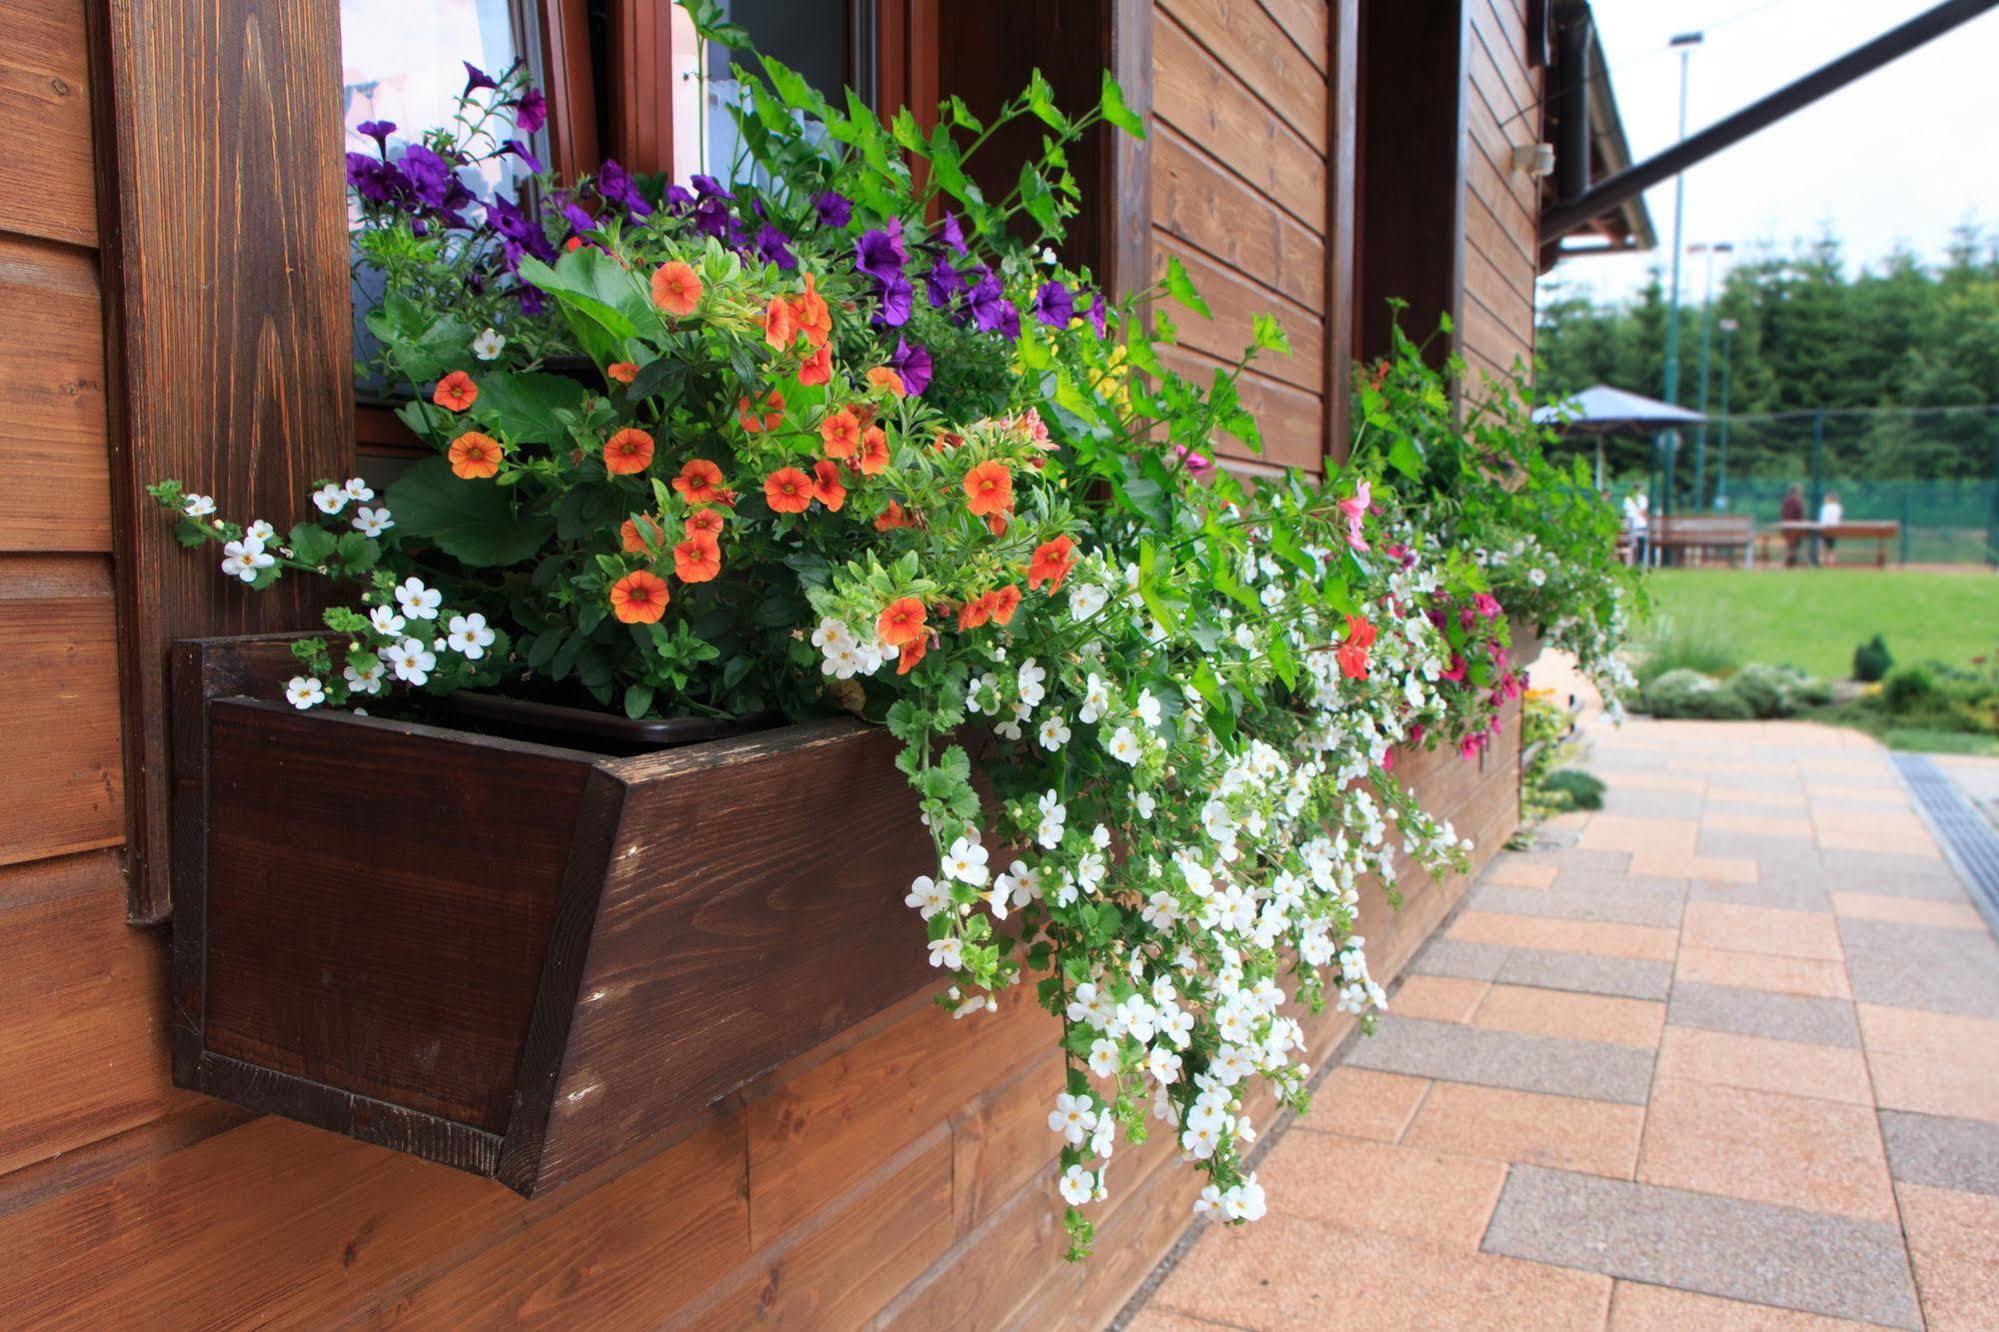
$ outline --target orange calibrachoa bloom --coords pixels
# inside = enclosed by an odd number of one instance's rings
[[[674,490],[691,505],[702,505],[721,499],[723,475],[718,465],[705,459],[693,459],[686,462],[672,484]]]
[[[479,396],[479,388],[465,371],[452,371],[438,381],[433,393],[433,402],[453,412],[462,412],[474,404]]]
[[[892,603],[880,613],[876,626],[876,636],[882,643],[900,648],[923,640],[927,633],[927,614],[923,602],[915,596],[905,596]]]
[[[476,431],[467,431],[452,441],[447,453],[453,474],[461,479],[477,479],[490,478],[496,475],[504,449],[500,442],[489,435]]]
[[[900,650],[897,668],[897,675],[906,675],[922,660],[928,649],[928,637],[921,635]]]
[[[1008,516],[1003,513],[997,513],[988,516],[986,521],[989,530],[995,538],[1005,536],[1009,526]]]
[[[659,523],[650,516],[642,515],[625,520],[620,529],[621,547],[626,554],[644,554],[657,547],[663,541],[664,533]],[[641,521],[645,525],[643,534],[640,525]]]
[[[985,625],[992,619],[996,605],[996,597],[994,592],[988,591],[967,602],[960,610],[957,622],[958,629],[962,632]]]
[[[775,513],[802,513],[809,508],[814,496],[814,481],[798,468],[786,467],[771,474],[765,481],[764,491],[767,504]]]
[[[890,452],[884,431],[879,426],[870,426],[862,433],[860,443],[859,469],[863,475],[877,475],[888,467],[890,460]]]
[[[703,295],[703,284],[693,268],[684,262],[676,260],[664,263],[652,274],[651,291],[654,303],[669,314],[682,317],[694,313]]]
[[[867,382],[871,388],[884,388],[898,399],[906,396],[906,389],[900,375],[890,367],[882,366],[868,370],[866,377]]]
[[[913,522],[898,501],[891,500],[887,509],[874,520],[875,531],[885,532],[897,528],[912,526]]]
[[[809,387],[829,383],[831,376],[831,348],[821,346],[801,363],[797,378],[800,385]]]
[[[613,363],[607,367],[606,374],[612,380],[619,383],[628,385],[634,381],[640,368],[635,362],[621,361]]]
[[[814,496],[830,511],[840,511],[848,493],[841,483],[838,463],[830,459],[822,459],[815,464],[813,471]]]
[[[804,279],[805,292],[792,303],[793,318],[798,330],[804,333],[813,349],[823,349],[829,339],[832,327],[829,308],[825,300],[816,292],[814,275],[807,274]]]
[[[771,298],[764,315],[763,322],[766,343],[774,349],[781,351],[787,350],[796,339],[798,331],[792,305],[782,296]]]
[[[999,460],[990,460],[970,468],[963,480],[963,489],[966,495],[970,512],[975,516],[984,517],[1003,514],[1011,510],[1013,503],[1013,486],[1010,470]]]
[[[650,571],[641,569],[627,574],[612,585],[609,596],[614,616],[622,623],[656,623],[661,619],[670,600],[668,586],[664,580]]]
[[[827,417],[822,423],[820,430],[826,455],[830,458],[843,459],[852,455],[860,443],[860,426],[857,418],[851,410],[843,408]]]
[[[750,398],[746,396],[739,398],[739,420],[746,431],[751,433],[776,429],[782,422],[786,402],[779,391],[771,390],[762,404],[764,410],[760,422],[753,412]]]
[[[1366,679],[1369,672],[1369,651],[1376,640],[1377,634],[1375,627],[1364,618],[1349,614],[1347,618],[1348,638],[1335,653],[1336,661],[1343,674],[1350,679]]]
[[[1044,582],[1049,584],[1047,591],[1051,595],[1058,591],[1064,580],[1075,564],[1072,539],[1064,534],[1036,548],[1029,567],[1027,580],[1030,589],[1039,589]]]
[[[719,539],[725,523],[724,517],[717,510],[703,507],[695,509],[684,522],[684,533],[690,538],[702,536],[712,539]]]
[[[720,573],[721,559],[718,543],[710,536],[691,536],[674,547],[676,575],[685,583],[696,583],[710,581]]]
[[[613,434],[603,447],[606,471],[613,475],[629,475],[643,472],[651,464],[654,454],[654,441],[648,433],[634,427],[627,427]]]
[[[994,605],[992,616],[993,622],[1003,627],[1009,624],[1022,600],[1022,594],[1016,585],[1009,584],[993,591]]]

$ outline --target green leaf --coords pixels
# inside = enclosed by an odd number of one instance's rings
[[[340,536],[337,543],[337,552],[341,566],[350,575],[361,573],[373,568],[381,556],[379,543],[357,531],[352,531]]]
[[[1259,349],[1274,351],[1287,356],[1291,353],[1288,336],[1275,318],[1268,314],[1258,313],[1253,316],[1252,345]]]
[[[1410,437],[1404,436],[1396,439],[1389,452],[1388,461],[1396,470],[1413,480],[1421,480],[1424,469],[1424,459],[1420,448]]]
[[[564,307],[587,316],[614,338],[632,338],[641,327],[657,328],[658,316],[635,276],[607,254],[593,246],[583,246],[562,255],[553,267],[531,257],[521,260],[519,271],[523,278],[558,300]]]
[[[287,539],[294,558],[308,565],[319,566],[327,564],[335,552],[338,541],[333,534],[313,524],[301,523],[293,528]]]
[[[774,89],[787,107],[806,112],[822,121],[828,121],[832,114],[829,104],[802,74],[766,55],[761,57],[764,71]]]
[[[444,458],[431,458],[410,468],[389,488],[385,496],[405,537],[427,538],[447,554],[472,567],[498,567],[522,562],[538,554],[554,532],[555,522],[548,516],[518,513],[508,491],[487,480],[463,480],[454,476]]]
[[[1145,128],[1142,118],[1128,107],[1120,86],[1107,69],[1103,74],[1100,107],[1104,120],[1137,138],[1145,138]]]
[[[1032,71],[1029,86],[1026,91],[1027,107],[1031,113],[1058,132],[1067,132],[1068,122],[1056,106],[1052,87],[1037,67]]]
[[[653,686],[634,683],[627,687],[624,697],[624,708],[628,718],[637,719],[647,715],[651,711],[655,692]]]
[[[1166,278],[1168,293],[1175,301],[1205,318],[1212,318],[1212,312],[1199,294],[1177,255],[1169,255]]]
[[[466,367],[471,361],[470,342],[474,333],[452,315],[431,315],[404,294],[391,292],[367,315],[365,322],[369,332],[391,349],[399,370],[411,380],[422,382],[437,379],[452,370]]]
[[[475,414],[515,442],[557,446],[567,442],[568,433],[556,414],[562,411],[581,412],[587,392],[582,384],[565,377],[541,373],[491,374],[481,384]]]

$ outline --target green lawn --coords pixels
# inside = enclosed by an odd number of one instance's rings
[[[1880,632],[1898,665],[1933,659],[1964,666],[1972,656],[1999,651],[1999,576],[1989,572],[1952,573],[1884,570],[1699,570],[1661,570],[1648,577],[1655,617],[1674,617],[1683,636],[1689,628],[1729,645],[1741,663],[1790,664],[1818,676],[1838,679],[1850,675],[1854,646]]]

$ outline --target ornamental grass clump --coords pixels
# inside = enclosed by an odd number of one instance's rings
[[[478,144],[442,131],[355,168],[363,257],[383,281],[367,373],[410,388],[398,414],[433,452],[378,494],[365,479],[329,480],[313,497],[317,515],[281,535],[265,522],[239,526],[172,481],[154,488],[190,544],[223,543],[225,572],[257,588],[303,572],[341,579],[354,594],[298,652],[295,705],[392,710],[409,697],[471,687],[570,693],[635,716],[853,713],[892,730],[937,852],[936,870],[894,890],[924,920],[944,1006],[971,1020],[1021,982],[1062,1022],[1068,1085],[1050,1109],[1072,1255],[1087,1253],[1117,1145],[1165,1131],[1208,1179],[1198,1209],[1238,1222],[1263,1214],[1264,1190],[1244,1162],[1258,1129],[1245,1108],[1258,1082],[1303,1109],[1309,1069],[1296,1007],[1332,1002],[1366,1022],[1385,1002],[1353,927],[1363,879],[1392,886],[1400,857],[1440,874],[1462,864],[1465,844],[1390,775],[1396,747],[1447,744],[1475,756],[1524,680],[1508,663],[1509,624],[1486,565],[1439,540],[1437,515],[1411,481],[1423,452],[1373,409],[1348,462],[1321,480],[1295,472],[1252,485],[1213,464],[1221,438],[1261,446],[1236,384],[1251,357],[1288,352],[1276,322],[1260,317],[1245,355],[1199,384],[1166,368],[1157,350],[1206,307],[1176,261],[1156,286],[1118,302],[1055,250],[1080,201],[1065,148],[1098,123],[1143,133],[1111,79],[1088,113],[1063,114],[1038,76],[989,123],[950,98],[927,129],[905,110],[884,126],[853,97],[837,109],[790,69],[769,60],[739,71],[749,97],[736,116],[751,165],[738,180],[636,180],[612,166],[573,187],[544,179],[539,206],[380,186],[386,176],[432,181],[431,156],[461,170],[529,97],[511,77],[467,92]],[[1038,120],[1046,149],[998,202],[974,185],[965,162],[1002,122]]]

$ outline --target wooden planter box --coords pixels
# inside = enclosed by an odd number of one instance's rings
[[[299,712],[274,699],[294,667],[284,637],[184,641],[174,656],[173,1054],[176,1084],[495,1178],[527,1196],[578,1174],[937,979],[926,960],[924,924],[903,902],[905,884],[934,864],[890,735],[854,721],[827,721],[625,757],[343,712]]]

